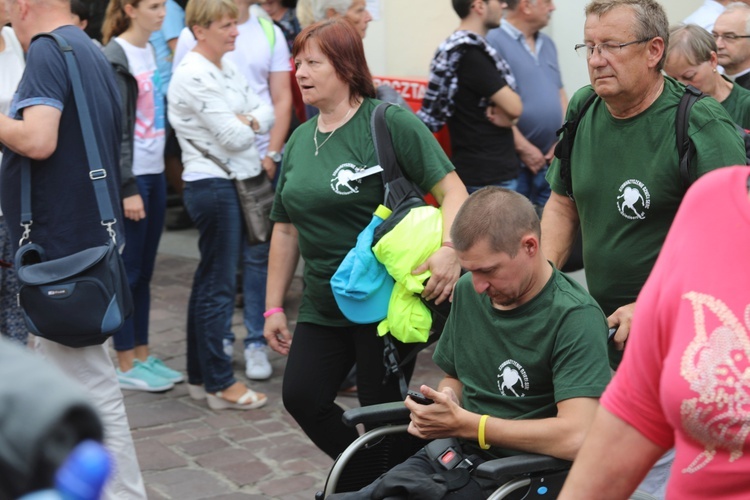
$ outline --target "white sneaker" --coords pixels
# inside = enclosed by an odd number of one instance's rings
[[[230,358],[234,357],[233,356],[233,343],[230,339],[224,338],[223,341],[223,347],[224,353]]]
[[[271,377],[272,372],[272,368],[268,360],[265,344],[253,344],[245,349],[246,369],[246,375],[249,379],[256,380],[265,380]]]

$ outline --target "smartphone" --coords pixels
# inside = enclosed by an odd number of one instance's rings
[[[613,328],[609,328],[608,332],[607,341],[608,343],[612,342],[613,339],[617,330],[617,327],[611,327]]]
[[[418,404],[427,405],[433,404],[434,402],[432,399],[428,398],[419,392],[411,390],[410,389],[407,393],[408,396]]]

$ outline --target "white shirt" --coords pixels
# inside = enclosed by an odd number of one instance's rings
[[[233,62],[249,82],[251,89],[269,105],[273,105],[269,86],[269,73],[274,72],[291,72],[290,54],[283,33],[277,26],[273,25],[275,37],[273,51],[260,23],[256,16],[251,15],[248,21],[238,26],[239,35],[236,40],[235,50],[226,54],[225,58]],[[179,36],[173,60],[176,66],[184,55],[195,47],[197,42],[189,29],[185,28]],[[269,140],[268,134],[259,134],[256,140],[256,146],[262,158],[266,154]]]
[[[8,27],[1,27],[0,33],[5,43],[5,48],[0,54],[0,113],[7,115],[9,111],[12,100],[24,71],[25,66],[25,62],[22,48],[12,28]],[[2,151],[0,148],[0,163],[2,160]],[[2,211],[0,211],[0,216],[2,216]]]
[[[261,171],[260,158],[255,143],[256,135],[250,127],[244,124],[237,118],[237,114],[250,114],[259,123],[259,133],[266,133],[274,123],[273,107],[265,102],[251,90],[247,81],[232,62],[224,56],[221,69],[196,52],[192,51],[185,55],[173,73],[168,92],[168,107],[169,121],[174,128],[181,147],[184,167],[182,178],[187,182],[215,177],[226,178],[231,177],[212,161],[204,157],[188,140],[194,141],[202,150],[207,150],[231,170],[236,178],[243,179],[259,175]]]
[[[160,74],[157,67],[154,50],[150,44],[145,47],[138,47],[117,36],[114,40],[122,47],[127,57],[129,70],[138,85],[138,96],[136,106],[136,113],[133,152],[133,163],[132,168],[134,176],[163,173],[164,169],[165,125],[165,106]]]
[[[703,5],[686,18],[683,22],[683,24],[695,24],[709,31],[713,29],[714,24],[719,15],[725,10],[725,6],[713,0],[705,0]]]

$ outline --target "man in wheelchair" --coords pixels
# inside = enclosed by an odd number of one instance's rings
[[[606,354],[607,326],[605,316],[590,295],[578,284],[550,264],[540,250],[540,222],[531,203],[522,195],[502,188],[488,187],[473,194],[459,210],[450,235],[461,266],[468,271],[456,284],[451,312],[434,354],[434,361],[446,373],[436,390],[424,385],[419,389],[423,398],[407,396],[405,404],[412,414],[408,433],[433,442],[359,492],[336,494],[328,498],[385,498],[392,494],[408,495],[435,487],[434,491],[451,491],[450,499],[486,497],[497,485],[472,476],[471,472],[480,462],[520,453],[533,453],[573,460],[593,419],[600,396],[611,378]]]

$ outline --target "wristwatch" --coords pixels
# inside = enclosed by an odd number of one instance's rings
[[[270,158],[275,162],[277,163],[281,162],[282,158],[282,154],[276,151],[268,151],[266,155],[266,156]]]

